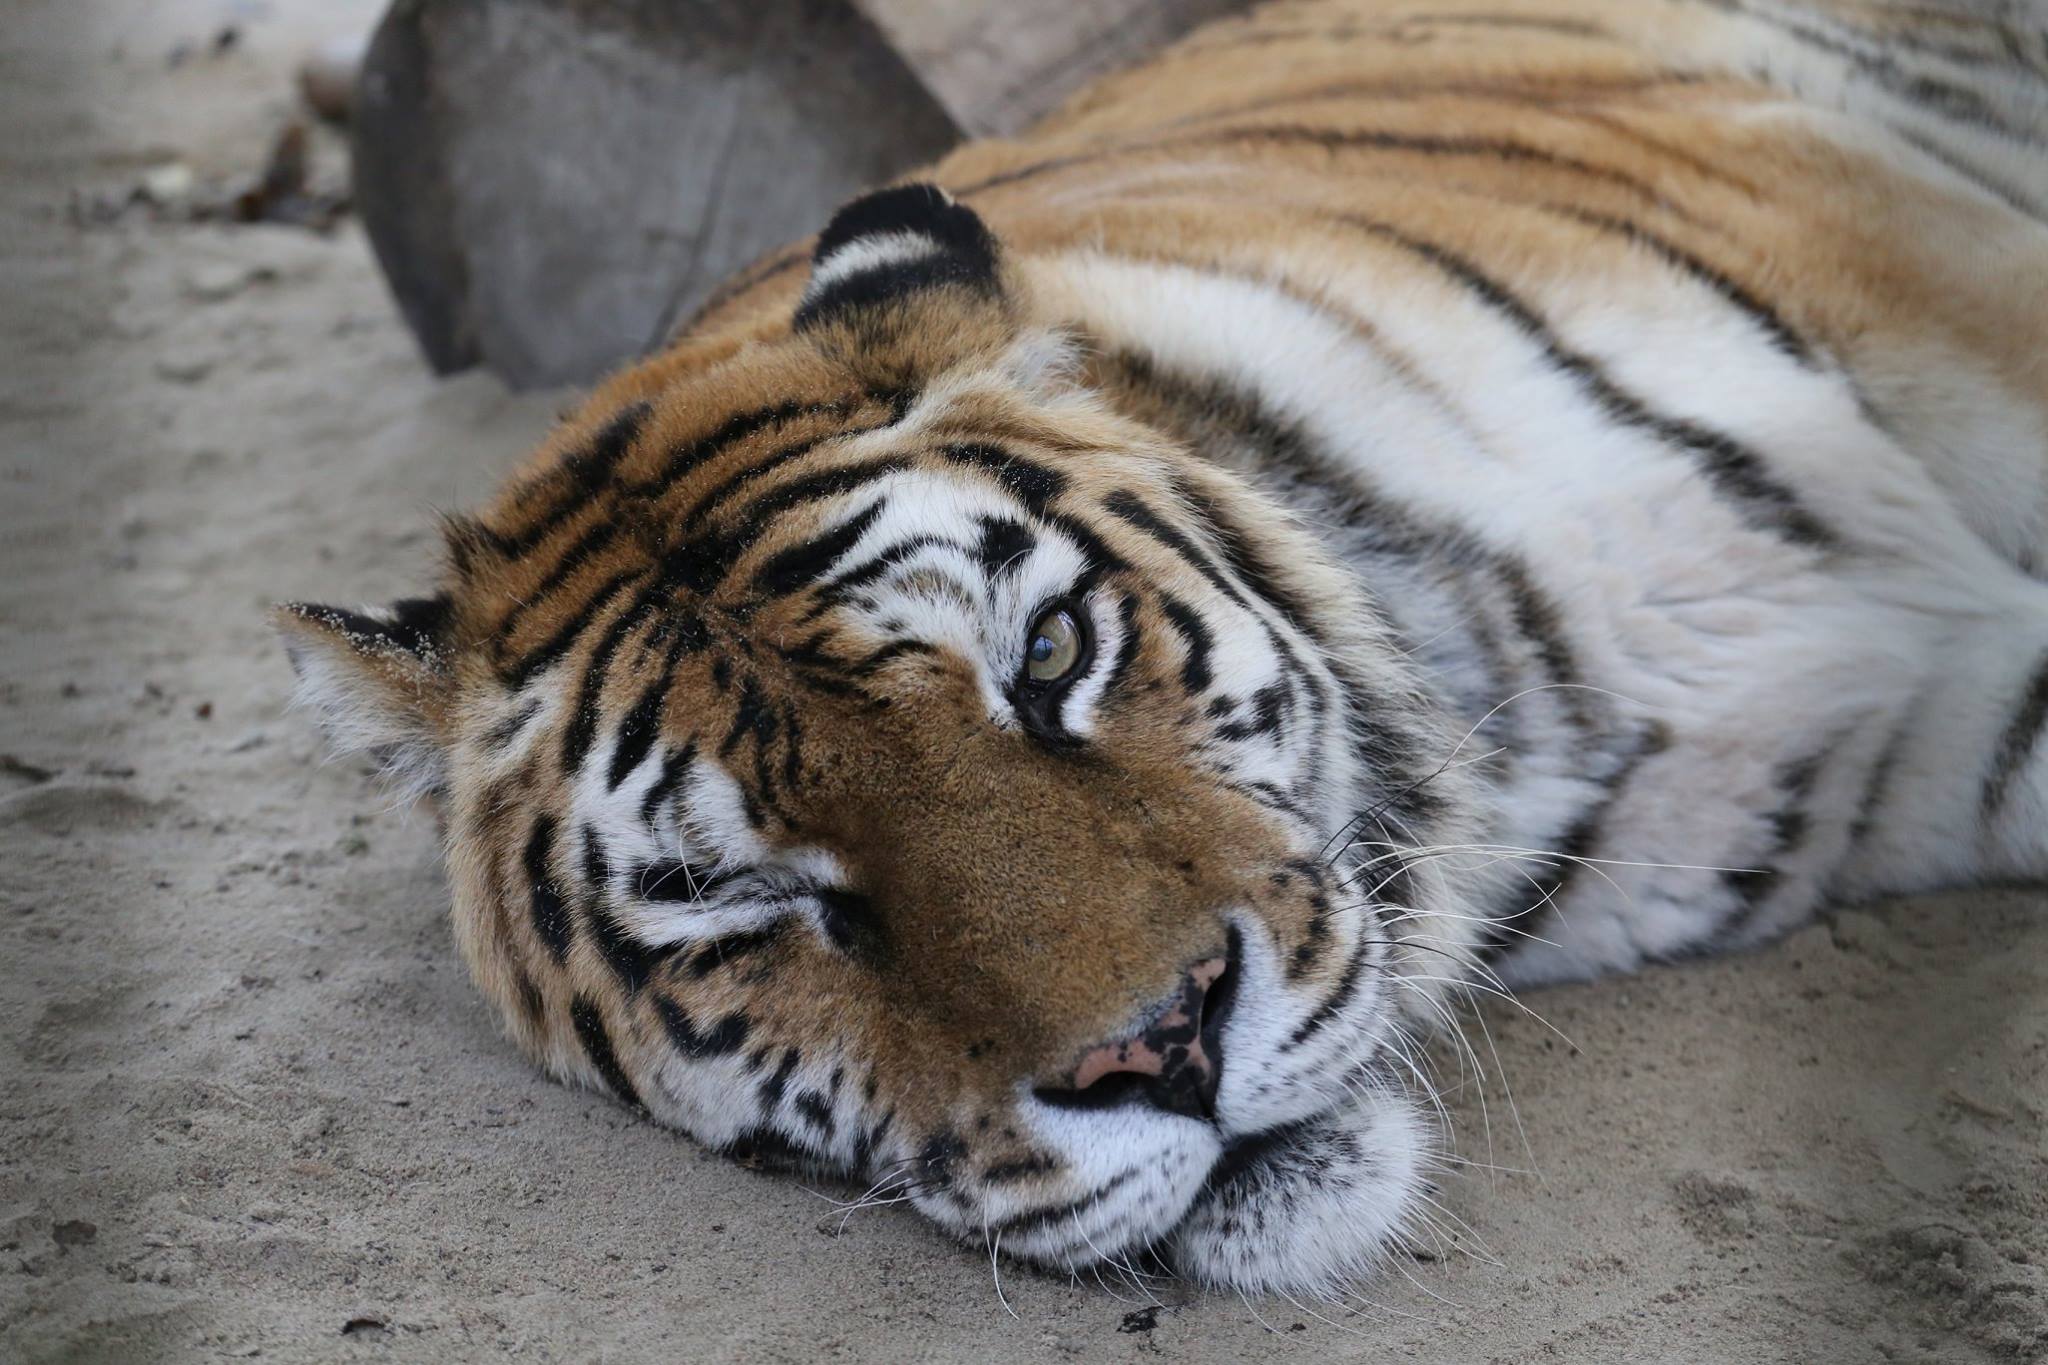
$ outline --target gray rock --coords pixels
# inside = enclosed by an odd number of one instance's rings
[[[660,344],[674,321],[761,252],[816,230],[840,201],[942,152],[958,138],[952,121],[866,19],[844,0],[395,0],[370,45],[354,107],[355,199],[401,308],[437,372],[484,363],[520,387],[583,380]]]

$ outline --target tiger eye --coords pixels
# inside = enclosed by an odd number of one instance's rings
[[[1034,683],[1052,683],[1064,677],[1079,663],[1082,652],[1082,637],[1079,627],[1068,610],[1059,607],[1045,614],[1033,627],[1026,655],[1026,676]]]

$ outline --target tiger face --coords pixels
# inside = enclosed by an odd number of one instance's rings
[[[1306,532],[1183,440],[1114,409],[1085,341],[1033,317],[1029,290],[975,214],[923,186],[859,200],[826,229],[793,324],[686,364],[658,360],[608,387],[482,514],[450,523],[447,577],[437,595],[377,613],[295,605],[278,616],[308,698],[343,745],[370,749],[442,814],[461,949],[514,1037],[556,1074],[600,1087],[733,1156],[836,1173],[995,1250],[1065,1269],[1152,1249],[1194,1278],[1246,1288],[1302,1288],[1363,1269],[1400,1231],[1428,1171],[1403,1028],[1460,952],[1457,907],[1426,868],[1387,849],[1458,840],[1473,822],[1441,712],[1377,625],[1372,603]]]

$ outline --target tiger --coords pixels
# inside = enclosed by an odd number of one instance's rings
[[[714,295],[665,347],[601,382],[483,508],[445,518],[445,562],[426,593],[382,608],[277,608],[304,705],[439,820],[458,951],[513,1042],[556,1078],[603,1092],[743,1163],[829,1176],[910,1207],[989,1256],[1066,1271],[1141,1265],[1236,1292],[1321,1293],[1379,1272],[1413,1243],[1452,1159],[1432,1084],[1431,1041],[1478,999],[1766,944],[1832,903],[2048,872],[2048,25],[2038,4],[1989,0],[1280,0],[1217,22],[1080,94],[1022,137],[975,142],[842,208],[816,237],[764,258]]]

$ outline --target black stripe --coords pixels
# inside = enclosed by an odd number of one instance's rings
[[[819,909],[821,925],[830,941],[839,949],[871,965],[884,965],[887,959],[888,943],[882,918],[869,898],[858,892],[825,886],[813,893]]]
[[[679,1052],[694,1059],[729,1055],[743,1046],[750,1030],[750,1021],[744,1013],[735,1011],[724,1016],[708,1030],[698,1030],[678,1004],[665,995],[656,995],[655,1000],[658,1014],[672,1042]]]
[[[1301,485],[1317,490],[1350,530],[1373,541],[1372,551],[1418,564],[1431,557],[1457,569],[1486,564],[1491,553],[1458,527],[1415,527],[1411,514],[1396,511],[1359,484],[1356,470],[1334,471],[1298,423],[1279,420],[1256,397],[1213,377],[1194,377],[1160,368],[1145,356],[1123,351],[1106,357],[1128,380],[1171,408],[1185,426],[1182,434],[1199,447],[1215,447],[1233,439],[1242,446],[1245,460],[1269,471],[1283,471]],[[1388,794],[1371,812],[1419,827],[1440,812],[1441,799],[1429,788],[1415,739],[1397,725],[1411,709],[1404,699],[1380,695],[1336,655],[1323,659],[1346,699],[1351,742],[1362,763]],[[1285,676],[1309,681],[1312,707],[1320,712],[1326,703],[1322,675],[1306,668],[1269,624],[1266,631],[1287,667]],[[1274,608],[1288,616],[1284,600]]]
[[[1505,13],[1467,13],[1434,15],[1426,13],[1407,17],[1401,22],[1435,26],[1486,27],[1506,30],[1540,32],[1561,36],[1612,40],[1613,35],[1604,27],[1587,21]]]
[[[985,1170],[982,1177],[984,1183],[991,1185],[1010,1183],[1037,1175],[1049,1173],[1058,1168],[1056,1162],[1051,1158],[1042,1154],[1035,1155],[992,1165]]]
[[[811,405],[807,410],[811,415],[828,415],[844,421],[860,403],[884,406],[889,410],[884,418],[864,425],[831,429],[785,445],[740,467],[701,497],[677,520],[686,529],[696,527],[739,493],[741,489],[831,442],[841,442],[888,429],[902,422],[917,394],[907,389],[870,389],[858,397]]]
[[[1870,770],[1865,789],[1848,832],[1849,847],[1852,851],[1861,847],[1871,831],[1889,796],[1892,782],[1896,774],[1899,760],[1913,732],[1913,717],[1910,712],[1894,720],[1894,728]]]
[[[890,455],[824,469],[782,484],[746,506],[737,525],[726,531],[694,537],[682,543],[664,559],[663,578],[702,595],[709,595],[724,581],[740,556],[757,544],[770,521],[800,506],[852,493],[887,476],[914,466],[907,455]]]
[[[1722,883],[1732,895],[1733,907],[1710,936],[1716,944],[1730,944],[1741,941],[1766,905],[1783,872],[1778,863],[1802,846],[1811,826],[1806,808],[1818,778],[1835,745],[1831,742],[1812,755],[1780,766],[1772,778],[1778,799],[1763,818],[1769,836],[1759,850],[1743,860],[1759,863],[1756,867],[1727,870],[1721,874]]]
[[[1647,201],[1672,208],[1663,190],[1616,169],[1506,138],[1417,134],[1375,130],[1337,129],[1284,125],[1220,130],[1192,140],[1207,142],[1253,141],[1321,147],[1330,151],[1361,149],[1412,153],[1433,157],[1463,156],[1488,158],[1507,163],[1538,165],[1625,187]]]
[[[767,560],[754,574],[755,587],[776,597],[792,593],[826,575],[858,542],[879,518],[884,509],[884,501],[877,500],[865,509],[834,528],[814,538],[778,552]]]
[[[595,521],[557,560],[554,566],[532,590],[515,601],[496,625],[495,634],[501,639],[509,638],[529,611],[551,598],[573,575],[617,536],[620,523],[608,518]]]
[[[1281,728],[1282,719],[1292,700],[1292,691],[1282,681],[1268,684],[1256,690],[1248,702],[1251,716],[1219,726],[1215,733],[1220,738],[1231,741],[1239,741],[1276,732]]]
[[[1281,1052],[1293,1051],[1321,1031],[1352,998],[1359,978],[1363,974],[1371,947],[1377,941],[1361,926],[1358,939],[1338,980],[1333,987],[1279,1048]]]
[[[513,713],[490,727],[484,738],[485,746],[496,751],[508,747],[520,731],[531,721],[541,708],[541,702],[537,698],[528,700]]]
[[[1069,482],[1063,474],[996,446],[984,443],[955,443],[943,446],[939,452],[950,461],[982,470],[990,474],[1007,490],[1021,501],[1034,516],[1044,516],[1051,502],[1065,492]]]
[[[586,823],[581,826],[582,872],[584,881],[598,899],[603,899],[609,884],[608,857],[605,848],[594,827]]]
[[[1036,545],[1036,537],[1026,525],[1011,519],[984,516],[980,520],[981,530],[976,553],[984,573],[992,582],[1019,570]]]
[[[1221,125],[1230,120],[1278,109],[1364,97],[1375,101],[1456,98],[1514,106],[1533,106],[1561,118],[1586,117],[1582,106],[1590,97],[1636,94],[1664,87],[1700,84],[1705,78],[1691,71],[1664,69],[1600,79],[1580,75],[1563,82],[1536,76],[1526,81],[1480,75],[1475,78],[1421,79],[1381,76],[1333,81],[1280,94],[1212,108],[1159,124],[1164,129]]]
[[[676,670],[683,655],[704,647],[709,641],[701,620],[691,613],[659,624],[658,631],[667,631],[671,636],[658,673],[620,723],[607,775],[607,790],[614,790],[646,758],[660,734],[661,722]]]
[[[630,404],[613,416],[586,447],[566,456],[550,471],[565,477],[569,485],[566,495],[535,520],[517,530],[503,533],[476,523],[470,524],[493,551],[509,559],[525,555],[592,502],[612,480],[615,469],[635,441],[651,412],[651,405],[643,401]]]
[[[621,1066],[615,1052],[599,1006],[589,996],[577,995],[572,1003],[571,1018],[577,1034],[590,1061],[606,1084],[620,1100],[633,1107],[645,1108],[637,1092]]]
[[[941,535],[921,533],[893,543],[869,559],[846,569],[830,579],[817,589],[811,605],[797,621],[798,627],[811,625],[857,589],[881,577],[892,568],[927,548],[946,547],[971,556],[974,552],[970,547]]]
[[[588,917],[596,944],[628,996],[635,994],[650,980],[661,963],[677,951],[674,945],[650,946],[636,939],[603,908],[593,906]]]
[[[643,798],[639,814],[643,823],[651,823],[661,806],[676,791],[687,774],[696,752],[695,740],[691,740],[680,749],[669,750],[665,755],[660,775]]]
[[[1006,1237],[1013,1238],[1043,1231],[1065,1222],[1076,1221],[1136,1175],[1139,1168],[1130,1167],[1110,1178],[1086,1196],[1071,1202],[1018,1214],[1002,1221],[988,1230],[997,1241]]]
[[[1916,131],[1893,124],[1885,124],[1886,130],[2013,210],[2034,221],[2048,223],[2048,211],[2044,211],[2037,200],[2031,200],[2003,179]]]
[[[1198,613],[1177,598],[1163,592],[1159,596],[1159,604],[1162,612],[1180,635],[1185,645],[1185,658],[1182,665],[1181,680],[1183,688],[1192,695],[1198,695],[1207,689],[1213,679],[1209,664],[1214,637]]]
[[[1248,531],[1225,515],[1220,505],[1195,486],[1177,481],[1176,490],[1213,533],[1231,573],[1260,598],[1272,605],[1295,631],[1314,644],[1325,643],[1306,601],[1279,582],[1279,570],[1259,554]]]
[[[800,1171],[845,1174],[834,1159],[809,1150],[791,1138],[766,1127],[762,1126],[740,1133],[719,1148],[718,1152],[746,1169],[766,1171]]]
[[[1577,728],[1589,731],[1594,727],[1588,704],[1588,693],[1580,687],[1580,675],[1573,652],[1565,634],[1562,615],[1554,603],[1537,589],[1521,562],[1498,555],[1487,566],[1508,596],[1511,625],[1531,644],[1542,664],[1547,681],[1559,689],[1554,696],[1558,705]]]
[[[552,636],[534,649],[515,659],[499,663],[501,680],[515,689],[522,686],[568,651],[593,618],[628,584],[643,575],[645,571],[628,569],[617,573],[600,585]]]
[[[330,606],[306,603],[291,603],[284,608],[300,618],[318,623],[345,635],[358,644],[372,639],[383,646],[426,658],[440,643],[452,618],[452,603],[446,594],[430,598],[403,599],[390,605],[387,616],[375,616]]]
[[[997,290],[992,272],[939,252],[860,271],[838,280],[797,310],[794,320],[795,331],[804,332],[830,321],[841,320],[852,312],[900,299],[908,293],[947,286],[965,287],[985,297],[995,297]]]
[[[2048,655],[2044,655],[2037,665],[1995,750],[1991,767],[1982,786],[1980,798],[1980,816],[1987,827],[1999,818],[2011,794],[2011,790],[2039,741],[2044,725],[2048,723]]]
[[[1561,904],[1601,842],[1606,822],[1641,764],[1669,747],[1669,733],[1663,725],[1654,723],[1641,728],[1627,757],[1601,782],[1599,794],[1574,819],[1556,845],[1554,864],[1532,880],[1527,897],[1515,908],[1493,916],[1482,929],[1473,949],[1479,962],[1491,966],[1537,933],[1533,926],[1561,915]]]
[[[1623,238],[1655,254],[1666,263],[1706,287],[1748,317],[1779,350],[1809,368],[1815,363],[1811,348],[1770,304],[1702,259],[1659,234],[1633,222],[1569,205],[1541,204],[1542,210]]]
[[[744,736],[752,735],[757,747],[764,748],[771,742],[779,724],[779,718],[766,704],[766,698],[751,671],[742,679],[740,693],[734,704],[733,715],[728,731],[717,750],[721,758],[729,757]]]
[[[1115,695],[1120,685],[1127,676],[1138,654],[1141,644],[1141,635],[1138,620],[1140,601],[1133,595],[1123,594],[1118,605],[1120,639],[1117,655],[1104,684],[1102,695],[1106,698]]]
[[[530,911],[535,931],[558,964],[566,964],[573,937],[573,927],[567,903],[554,879],[550,864],[555,827],[553,816],[543,815],[536,820],[524,852],[524,868],[529,888]]]
[[[1314,826],[1317,822],[1301,805],[1275,784],[1265,781],[1242,783],[1224,781],[1224,787],[1259,804],[1283,814],[1304,825]]]
[[[822,1140],[829,1141],[833,1136],[836,1125],[829,1105],[824,1097],[813,1092],[799,1092],[792,1104],[799,1116],[819,1130]]]
[[[649,980],[660,963],[677,950],[673,945],[649,946],[634,938],[610,913],[606,903],[610,881],[604,848],[594,828],[586,824],[582,829],[584,878],[592,893],[585,917],[601,955],[617,976],[629,996],[635,993]]]
[[[1174,410],[1192,444],[1204,446],[1206,437],[1235,437],[1246,454],[1261,465],[1305,463],[1309,442],[1298,423],[1280,421],[1257,397],[1213,375],[1195,376],[1161,367],[1151,355],[1122,349],[1104,358],[1128,383],[1149,393],[1155,401]],[[1251,536],[1225,516],[1222,507],[1186,479],[1174,479],[1174,491],[1213,530],[1233,568],[1242,560],[1249,567],[1245,577],[1255,585],[1272,579],[1272,570],[1256,561]],[[1276,587],[1268,601],[1308,638],[1317,639],[1315,632],[1294,617],[1307,615],[1299,603]],[[1140,515],[1157,525],[1159,517],[1140,503]],[[1120,491],[1111,497],[1136,500],[1128,491]]]
[[[568,725],[564,729],[562,760],[565,773],[573,774],[593,743],[600,718],[600,703],[605,689],[612,660],[627,635],[643,623],[652,604],[647,599],[650,594],[644,591],[639,598],[619,613],[595,645],[586,664]]]
[[[1328,879],[1319,863],[1304,859],[1289,861],[1288,870],[1272,873],[1270,879],[1276,890],[1285,893],[1291,891],[1293,878],[1299,876],[1308,882],[1310,890],[1306,900],[1310,913],[1303,939],[1288,956],[1287,976],[1290,981],[1299,981],[1309,973],[1328,945],[1333,907],[1328,894]]]
[[[545,1000],[540,990],[529,974],[522,968],[514,967],[515,988],[523,1014],[529,1027],[538,1028],[542,1023],[545,1012]]]
[[[877,648],[861,658],[840,664],[844,672],[855,677],[868,677],[888,663],[898,658],[936,655],[938,648],[929,642],[919,639],[905,638],[892,641]],[[965,588],[957,588],[964,593]]]
[[[676,522],[687,533],[700,525],[720,507],[729,502],[748,486],[809,455],[827,442],[866,433],[877,427],[829,431],[781,446],[766,455],[743,465],[698,499]]]
[[[1617,170],[1506,138],[1432,136],[1377,130],[1334,129],[1286,125],[1230,128],[1167,138],[1151,139],[1096,151],[1049,158],[992,175],[963,187],[959,193],[970,195],[1036,178],[1047,173],[1130,156],[1174,151],[1186,147],[1248,142],[1318,146],[1332,152],[1359,149],[1416,153],[1429,156],[1483,158],[1508,163],[1539,165],[1622,186],[1649,202],[1677,212],[1660,189]]]
[[[707,464],[733,446],[767,430],[803,416],[820,415],[842,415],[855,401],[849,397],[821,403],[787,399],[731,416],[711,432],[673,451],[659,472],[650,481],[628,486],[627,492],[638,497],[652,497],[664,492],[677,481]]]
[[[1253,609],[1252,603],[1209,554],[1178,528],[1169,523],[1132,491],[1119,489],[1110,493],[1103,501],[1106,509],[1175,552],[1228,600],[1246,611],[1259,626],[1281,661],[1283,676],[1302,680],[1310,689],[1313,707],[1319,714],[1325,706],[1323,683],[1317,671],[1305,667],[1298,653],[1263,614]]]
[[[1120,489],[1112,492],[1104,498],[1104,506],[1113,515],[1139,529],[1174,552],[1230,601],[1240,606],[1246,606],[1245,599],[1212,558],[1181,531],[1167,522],[1134,492]]]
[[[1754,527],[1777,532],[1794,543],[1828,549],[1839,542],[1832,530],[1803,508],[1792,490],[1771,477],[1761,456],[1730,437],[1687,420],[1653,412],[1642,401],[1619,387],[1593,359],[1569,348],[1529,306],[1463,256],[1375,220],[1343,214],[1339,220],[1410,252],[1452,277],[1539,347],[1553,368],[1573,379],[1611,420],[1646,431],[1695,455],[1697,466],[1720,491],[1748,510]]]
[[[1939,78],[1906,70],[1887,52],[1872,53],[1787,16],[1756,10],[1736,0],[1703,0],[1712,7],[1763,23],[1815,49],[1839,57],[1889,94],[1945,119],[1997,134],[2028,147],[2039,145],[2040,139],[2033,130],[2011,124],[1994,104],[1972,89]]]
[[[792,1047],[785,1050],[776,1070],[759,1085],[758,1100],[761,1112],[765,1116],[771,1115],[779,1106],[786,1092],[788,1083],[801,1059],[797,1048]]]
[[[989,443],[953,443],[941,447],[939,453],[953,463],[986,472],[1021,502],[1038,521],[1063,533],[1080,551],[1091,577],[1125,568],[1124,561],[1109,548],[1093,530],[1077,518],[1053,509],[1050,504],[1064,494],[1069,484],[1064,474]]]
[[[779,922],[757,930],[738,931],[700,945],[693,952],[687,963],[687,969],[693,978],[701,979],[729,963],[737,961],[771,946],[778,941],[785,927]]]
[[[1160,402],[1176,408],[1184,422],[1201,429],[1221,427],[1268,464],[1309,465],[1307,438],[1297,425],[1279,422],[1258,400],[1214,378],[1200,380],[1162,370],[1146,357],[1126,350],[1109,358],[1130,383],[1148,390]],[[1281,584],[1278,572],[1255,551],[1253,537],[1224,513],[1222,506],[1185,480],[1176,480],[1175,490],[1212,533],[1232,574],[1259,600],[1277,612],[1287,624],[1312,644],[1323,645],[1323,636],[1305,602]],[[1264,617],[1254,613],[1290,673],[1308,686],[1311,710],[1321,716],[1328,703],[1323,675],[1315,669],[1304,668],[1292,648]],[[1235,602],[1250,608],[1228,580],[1224,590]],[[1211,583],[1224,578],[1219,570]]]

